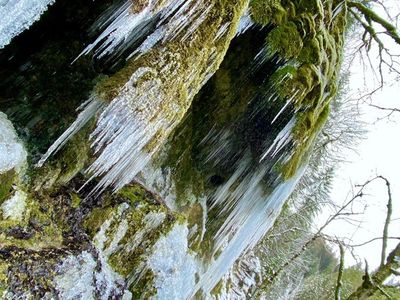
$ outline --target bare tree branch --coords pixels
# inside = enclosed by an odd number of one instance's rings
[[[350,244],[347,246],[354,248],[364,246],[374,241],[378,240],[382,240],[384,238],[382,237],[375,237],[377,238],[373,238],[365,242],[358,244]],[[385,237],[388,239],[400,240],[400,237]]]
[[[400,109],[396,108],[391,108],[381,107],[373,104],[369,104],[369,106],[382,110],[396,112],[400,112]]]

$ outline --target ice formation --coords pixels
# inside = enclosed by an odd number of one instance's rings
[[[38,167],[42,166],[47,159],[53,154],[57,152],[70,138],[86,125],[89,120],[98,112],[101,111],[105,104],[101,101],[96,98],[92,98],[82,104],[77,111],[82,110],[78,115],[76,119],[66,131],[52,144],[44,155],[40,159],[37,164]]]
[[[91,252],[85,251],[77,256],[73,255],[68,256],[57,268],[58,275],[55,279],[56,288],[63,299],[95,299],[97,294],[98,299],[108,299],[116,296],[131,299],[130,291],[125,290],[125,282],[124,278],[113,270],[109,265],[107,261],[110,255],[116,251],[119,243],[126,233],[128,226],[126,220],[121,220],[115,233],[112,237],[106,237],[106,231],[110,228],[111,224],[115,219],[119,219],[122,215],[129,207],[125,202],[118,207],[116,212],[107,220],[103,224],[93,240],[96,253],[95,258]],[[108,240],[112,241],[105,246]]]
[[[195,259],[188,251],[188,230],[186,225],[182,224],[178,224],[165,236],[159,239],[153,248],[154,250],[153,254],[149,257],[148,265],[155,275],[155,287],[157,290],[157,294],[151,299],[187,299],[191,290],[195,284],[195,276],[198,271],[198,265]]]
[[[245,299],[249,297],[252,288],[256,287],[257,282],[262,278],[262,269],[260,259],[251,251],[239,259],[231,269],[221,280],[221,286],[222,284],[221,292],[217,295],[216,299],[222,300],[235,299]]]
[[[0,49],[4,48],[12,39],[14,37],[30,27],[33,23],[39,19],[42,14],[46,11],[49,5],[53,4],[56,0],[0,0],[0,14],[1,18],[0,23]]]
[[[271,227],[279,214],[284,203],[293,190],[297,182],[302,175],[304,169],[300,169],[293,178],[279,184],[268,197],[263,200],[262,186],[260,184],[261,174],[257,174],[244,179],[247,184],[246,188],[238,186],[233,193],[234,196],[239,196],[240,198],[231,200],[229,195],[225,195],[229,206],[234,200],[236,203],[234,210],[219,231],[216,238],[215,252],[221,251],[216,260],[208,267],[206,272],[202,274],[200,280],[196,285],[191,294],[193,297],[200,289],[205,293],[210,293],[224,275],[241,255],[255,246]]]
[[[212,7],[212,4],[207,4],[203,1],[187,0],[151,0],[147,1],[147,5],[143,8],[141,3],[135,3],[135,1],[127,0],[113,12],[108,12],[94,24],[94,27],[105,28],[103,32],[96,38],[94,42],[88,45],[78,57],[93,52],[95,57],[103,57],[107,55],[118,56],[129,47],[129,45],[138,40],[143,36],[147,36],[145,41],[136,49],[130,57],[134,54],[139,53],[145,53],[158,43],[161,42],[171,41],[179,38],[182,42],[188,39],[206,18]],[[152,29],[151,22],[156,22],[155,29]]]
[[[252,20],[248,9],[246,11],[242,16],[240,20],[236,35],[240,35],[247,31],[248,30],[253,26],[254,26],[254,22]]]
[[[215,45],[203,53],[207,60],[204,65],[198,62],[198,54],[187,58],[191,68],[182,67],[182,56],[191,52],[192,36],[207,18],[213,6],[206,1],[191,1],[171,0],[158,3],[149,1],[143,9],[136,11],[134,4],[129,1],[106,18],[100,19],[105,30],[102,35],[86,48],[82,54],[94,51],[94,55],[100,57],[112,54],[117,56],[128,48],[129,40],[138,40],[139,36],[146,37],[131,55],[131,60],[137,61],[155,49],[158,59],[137,67],[109,103],[98,100],[99,96],[94,93],[91,99],[84,106],[76,121],[45,154],[40,163],[44,162],[50,154],[58,149],[94,115],[98,114],[96,127],[90,136],[96,159],[86,171],[93,177],[101,178],[92,193],[101,193],[108,185],[117,190],[132,181],[149,163],[175,126],[179,123],[199,89],[214,73],[219,63],[216,43],[228,33],[233,36],[247,30],[252,24],[247,15],[242,17],[240,25],[225,21],[212,33],[211,40]],[[285,150],[292,141],[291,133],[296,121],[293,117],[283,128],[259,159],[259,166],[254,163],[248,148],[237,154],[235,170],[224,184],[217,188],[211,196],[214,207],[225,220],[215,236],[213,248],[215,259],[195,285],[195,264],[193,258],[187,254],[187,229],[176,228],[166,237],[157,242],[157,250],[147,263],[156,275],[157,298],[192,297],[201,289],[205,294],[209,294],[222,277],[226,274],[240,256],[254,247],[271,227],[279,213],[284,202],[292,191],[303,170],[298,171],[296,176],[287,181],[275,180],[270,193],[265,191],[265,178],[271,175],[271,163],[287,159]],[[229,140],[232,133],[226,129],[222,131],[211,130],[202,142],[214,144],[206,160],[215,165],[225,158],[224,152],[229,153]],[[96,247],[106,257],[112,254],[114,247],[126,232],[127,224],[122,220],[108,249],[103,249],[104,232],[110,224],[105,223],[95,240]],[[135,235],[134,240],[139,241],[153,227],[149,225]],[[183,46],[183,50],[175,48],[171,51],[168,45],[172,41],[179,41]],[[268,58],[263,51],[255,61],[259,66]],[[291,102],[290,98],[271,122],[274,123]],[[137,270],[137,276],[144,272],[144,265]],[[146,25],[157,19],[155,28]],[[184,99],[180,98],[183,89],[186,93]],[[176,286],[180,287],[176,295]]]
[[[192,39],[196,31],[207,19],[213,7],[208,1],[190,1],[174,0],[155,3],[151,0],[143,10],[136,11],[135,3],[125,2],[121,8],[111,15],[112,23],[105,29],[104,38],[100,38],[87,48],[84,53],[95,49],[95,55],[104,55],[111,51],[117,51],[114,47],[124,42],[127,36],[137,32],[139,25],[146,21],[148,16],[158,12],[160,20],[156,27],[165,35],[155,38],[159,41],[158,57],[137,68],[108,105],[103,108],[98,95],[93,95],[71,127],[60,137],[38,163],[39,167],[55,151],[60,147],[96,113],[101,111],[97,121],[97,126],[91,136],[93,148],[97,158],[87,171],[93,177],[102,177],[92,193],[100,193],[107,187],[112,185],[115,191],[133,180],[159,149],[172,130],[180,121],[189,107],[192,99],[201,87],[213,74],[221,61],[216,53],[216,41],[222,34],[217,27],[213,31],[201,33],[211,42],[210,48],[201,48],[202,55],[195,53],[196,41],[181,43],[181,48],[176,49],[172,42],[177,41],[181,42]],[[224,28],[224,32],[231,32],[232,38],[238,22],[228,22]],[[158,42],[144,41],[145,45],[154,45]],[[182,61],[185,55],[185,63],[192,66],[187,69]],[[150,51],[148,46],[138,49],[146,49]],[[200,58],[204,55],[206,61]]]
[[[19,169],[25,164],[27,155],[26,151],[23,145],[19,140],[14,128],[12,124],[4,113],[0,112],[0,174],[4,172],[8,171],[12,169]]]
[[[268,155],[273,157],[292,141],[292,131],[296,123],[296,119],[292,118],[284,128],[279,133],[276,137],[272,144],[261,157],[260,161],[264,160]]]

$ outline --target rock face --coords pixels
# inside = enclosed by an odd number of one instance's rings
[[[335,1],[204,0],[124,1],[112,4],[108,1],[57,0],[37,23],[0,52],[0,109],[8,115],[0,112],[0,290],[4,298],[119,299],[153,298],[162,299],[180,299],[249,294],[257,282],[259,261],[251,250],[272,226],[282,207],[301,176],[314,142],[329,113],[329,102],[334,97],[346,23],[346,8]],[[0,22],[0,35],[8,44],[11,37],[3,33],[8,28]],[[24,28],[11,20],[16,29],[15,36]],[[28,41],[35,41],[35,47],[23,48]],[[21,13],[30,6],[20,4]],[[8,4],[0,2],[0,9],[6,9]]]

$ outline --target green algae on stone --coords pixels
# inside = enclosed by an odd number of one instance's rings
[[[0,258],[0,295],[4,295],[2,294],[5,293],[8,288],[8,271],[10,266],[10,262],[7,262]]]

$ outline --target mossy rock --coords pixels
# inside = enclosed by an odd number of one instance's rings
[[[154,290],[152,277],[154,278],[150,271],[144,268],[144,263],[151,248],[161,236],[167,234],[172,228],[174,224],[184,222],[185,218],[181,215],[171,212],[163,205],[158,201],[157,197],[138,184],[132,184],[122,189],[113,196],[114,202],[110,202],[104,206],[93,209],[84,220],[83,226],[93,241],[94,245],[106,257],[107,261],[113,270],[125,278],[137,278],[139,283],[132,284],[129,288],[134,295],[143,295],[144,292],[149,296]]]
[[[305,64],[310,63],[316,65],[318,65],[322,63],[322,58],[321,49],[318,38],[313,38],[306,41],[304,46],[299,54],[298,58],[299,62]]]
[[[281,24],[287,20],[288,16],[288,11],[289,11],[288,7],[284,7],[279,0],[265,1],[267,0],[252,0],[250,3],[251,15],[253,20],[259,24],[266,25],[271,23],[277,25]]]
[[[0,174],[0,205],[12,195],[13,189],[13,185],[16,184],[18,177],[14,169],[13,169]]]
[[[289,59],[297,57],[303,47],[303,39],[300,34],[295,23],[293,22],[287,22],[273,29],[268,35],[266,39],[266,45],[268,49],[271,54],[276,54],[280,55],[283,59]]]

